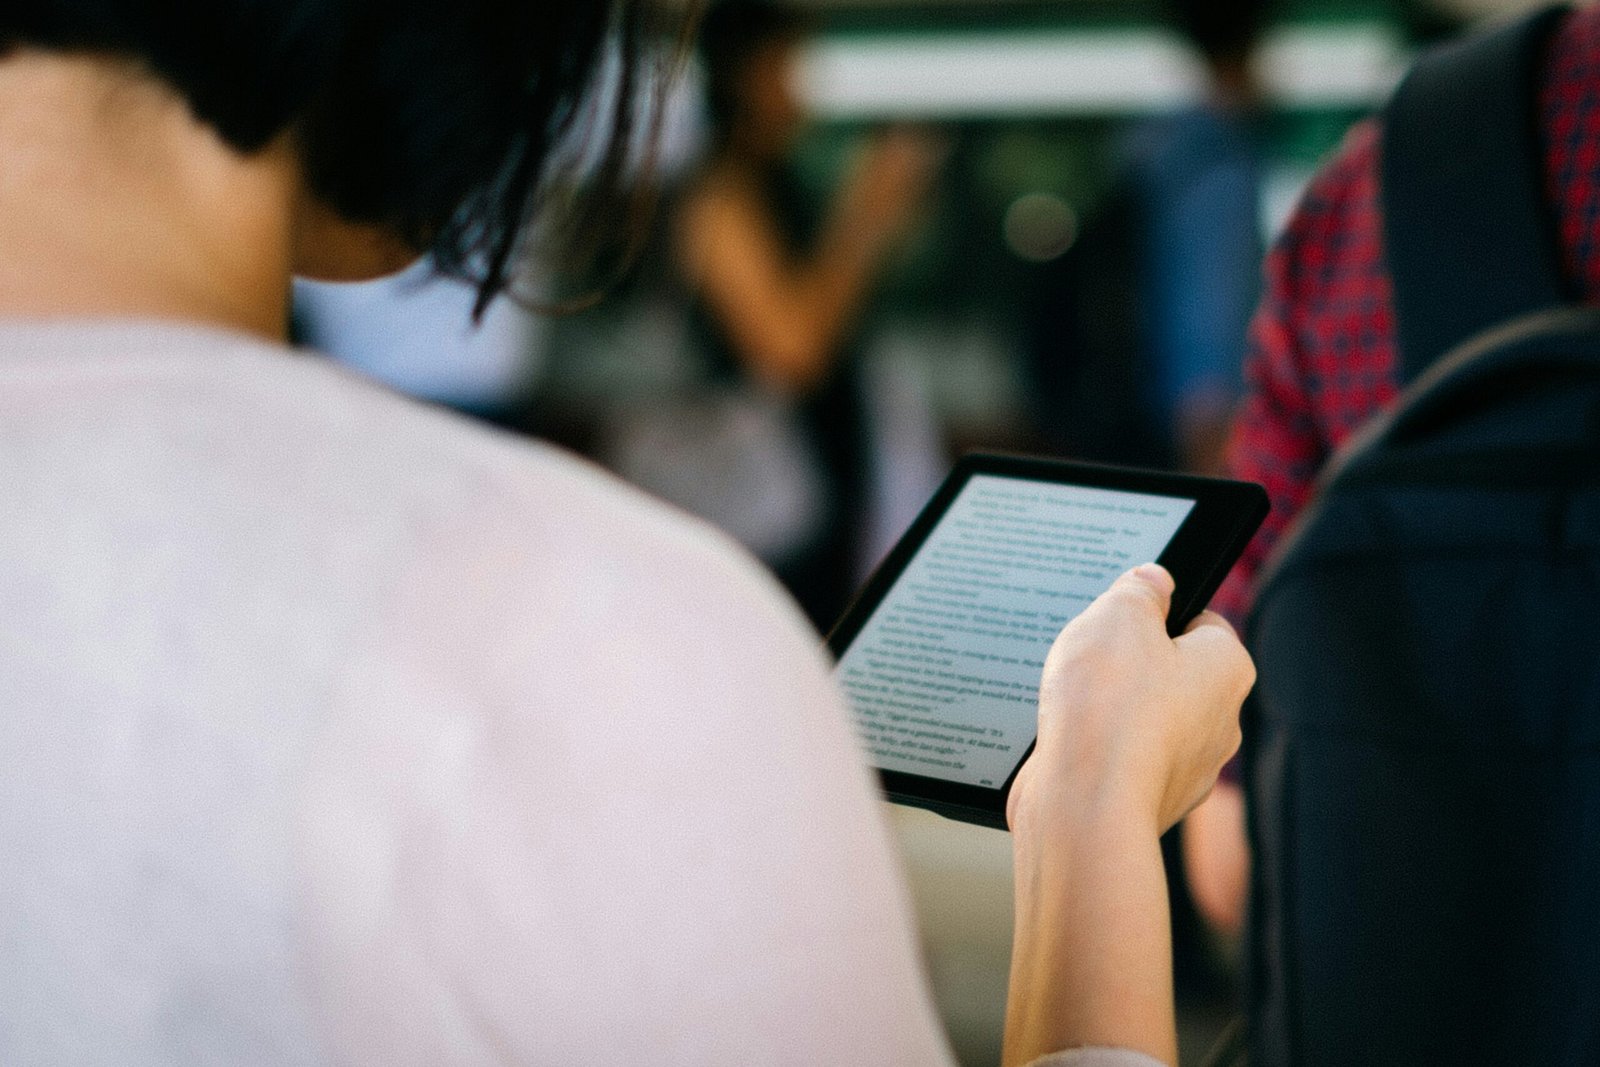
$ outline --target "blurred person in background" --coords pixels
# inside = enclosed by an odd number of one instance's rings
[[[1252,64],[1260,37],[1271,15],[1274,0],[1169,0],[1170,17],[1204,59],[1208,89],[1203,102],[1137,130],[1131,141],[1134,170],[1149,202],[1150,339],[1155,356],[1157,409],[1172,432],[1182,466],[1202,474],[1226,474],[1225,445],[1243,389],[1242,367],[1250,318],[1259,298],[1263,245],[1261,223],[1262,160],[1258,129],[1262,103]],[[1197,910],[1216,929],[1231,938],[1242,932],[1248,876],[1248,849],[1243,836],[1243,799],[1232,767],[1224,784],[1185,821],[1180,837],[1185,880]]]
[[[1124,145],[1131,180],[1145,209],[1144,248],[1149,339],[1153,358],[1150,402],[1159,422],[1168,428],[1180,466],[1201,473],[1221,473],[1228,426],[1242,389],[1241,369],[1247,325],[1260,291],[1262,158],[1258,132],[1260,101],[1251,61],[1273,0],[1168,0],[1169,18],[1202,57],[1206,76],[1205,95],[1199,102],[1174,114],[1151,120],[1131,133]]]
[[[1393,406],[1401,391],[1392,286],[1384,252],[1380,174],[1382,121],[1374,118],[1351,129],[1339,151],[1316,175],[1266,262],[1264,297],[1249,331],[1245,397],[1227,450],[1230,474],[1266,485],[1273,505],[1269,517],[1216,597],[1218,610],[1239,622],[1250,612],[1257,577],[1311,499],[1325,465],[1364,425]],[[1581,4],[1565,17],[1550,43],[1538,80],[1537,139],[1547,203],[1573,295],[1584,305],[1600,304],[1600,247],[1592,238],[1600,187],[1593,165],[1600,136],[1600,8]],[[1204,890],[1215,918],[1234,928],[1242,921],[1251,874],[1243,792],[1231,773],[1185,823],[1185,843],[1197,900]]]
[[[793,421],[820,482],[818,513],[807,516],[793,548],[768,561],[820,631],[830,628],[852,593],[859,574],[873,458],[858,352],[858,318],[884,268],[885,256],[908,228],[924,198],[940,153],[933,140],[899,129],[874,135],[829,201],[821,204],[794,173],[792,151],[807,122],[796,88],[796,63],[811,21],[796,9],[762,0],[725,0],[708,11],[700,37],[714,141],[713,155],[682,201],[675,229],[678,261],[695,296],[693,335],[719,378],[743,380],[791,400]]]
[[[1216,474],[1221,472],[1223,443],[1238,398],[1246,328],[1260,288],[1262,159],[1258,136],[1259,98],[1252,72],[1252,58],[1271,0],[1169,0],[1165,14],[1201,59],[1204,80],[1200,99],[1179,111],[1146,120],[1124,133],[1114,145],[1114,180],[1071,249],[1042,269],[1027,331],[1028,368],[1036,390],[1035,415],[1048,447],[1075,458]]]
[[[406,400],[285,345],[292,274],[349,279],[384,276],[429,249],[437,266],[472,280],[481,309],[507,288],[531,221],[565,173],[552,160],[582,117],[609,41],[628,72],[652,10],[636,4],[282,0],[173,6],[122,0],[10,0],[0,11],[0,487],[0,679],[0,1062],[35,1065],[640,1063],[949,1064],[949,1051],[933,1013],[877,796],[816,636],[767,575],[716,533],[572,457]],[[1130,571],[1062,632],[1042,677],[1038,742],[1009,796],[1018,892],[1006,1061],[1063,1067],[1174,1061],[1175,1029],[1159,835],[1202,796],[1238,739],[1237,709],[1254,676],[1241,645],[1214,615],[1168,639],[1171,577],[1153,564]],[[624,102],[600,115],[615,164],[638,114]],[[606,180],[607,166],[581,203],[601,222],[626,218]]]

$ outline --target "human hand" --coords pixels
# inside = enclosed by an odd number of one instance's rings
[[[1256,679],[1253,663],[1228,624],[1218,615],[1204,612],[1178,639],[1168,637],[1165,626],[1174,583],[1164,568],[1149,563],[1121,576],[1108,591],[1065,627],[1047,656],[1040,688],[1039,730],[1035,750],[1018,774],[1007,803],[1010,826],[1085,817],[1106,809],[1148,821],[1157,834],[1168,829],[1209,793],[1221,768],[1239,745],[1238,709]]]
[[[880,239],[892,238],[902,232],[925,200],[937,172],[949,154],[948,142],[925,131],[906,127],[893,127],[877,133],[859,157],[847,185],[846,196],[850,211],[861,225]]]

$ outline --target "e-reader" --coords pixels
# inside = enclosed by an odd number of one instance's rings
[[[1169,633],[1179,634],[1206,605],[1269,511],[1267,497],[1259,485],[1227,480],[1014,456],[970,455],[962,459],[842,616],[828,639],[856,729],[890,799],[968,822],[1004,828],[1006,799],[1017,771],[1032,750],[1037,724],[1037,696],[1045,656],[1064,625],[1129,568],[1154,559],[1172,572],[1176,586],[1168,623]]]

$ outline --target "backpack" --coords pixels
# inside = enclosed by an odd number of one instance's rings
[[[1600,1064],[1600,311],[1573,305],[1543,184],[1536,100],[1545,47],[1563,13],[1555,9],[1424,57],[1385,110],[1382,174],[1386,246],[1405,389],[1396,408],[1362,429],[1325,470],[1313,501],[1267,566],[1246,632],[1261,678],[1246,710],[1244,764],[1255,863],[1247,956],[1251,1067],[1333,1064]]]

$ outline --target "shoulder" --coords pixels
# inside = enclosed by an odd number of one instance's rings
[[[402,515],[413,531],[393,592],[375,626],[381,669],[400,663],[415,676],[495,705],[545,709],[564,718],[583,705],[602,722],[597,740],[628,721],[654,733],[667,707],[695,705],[693,721],[667,728],[693,732],[734,714],[738,704],[774,700],[770,689],[805,693],[804,706],[834,712],[824,650],[796,606],[769,573],[723,532],[640,491],[592,463],[557,448],[476,427],[440,413],[382,400],[365,433],[376,442],[387,441],[385,464],[405,467],[429,489],[424,505]]]
[[[537,447],[495,456],[471,503],[423,544],[387,606],[373,644],[354,657],[307,783],[300,824],[309,959],[317,988],[341,991],[334,1041],[391,1063],[426,1063],[450,1056],[437,1034],[486,1034],[560,1062],[584,1056],[618,1062],[661,1047],[819,1047],[808,1062],[838,1062],[823,1049],[837,1033],[815,1023],[822,1007],[837,1006],[845,1032],[860,1032],[891,1003],[899,1023],[883,1041],[932,1046],[900,887],[858,748],[818,639],[770,577],[722,536],[567,455]],[[803,945],[827,964],[816,968],[750,946]],[[451,1027],[423,1027],[419,1004],[449,1015]]]
[[[1154,172],[1157,176],[1178,178],[1244,157],[1250,158],[1257,152],[1246,115],[1227,111],[1215,106],[1193,105],[1171,113],[1144,120],[1132,129],[1119,147],[1124,156],[1125,166],[1137,172]]]
[[[1585,97],[1592,99],[1600,88],[1600,62],[1596,58],[1600,43],[1600,10],[1590,5],[1584,5],[1575,9],[1564,21],[1550,42],[1543,80],[1546,106],[1564,102],[1570,105],[1579,105]]]
[[[322,358],[230,332],[167,323],[107,322],[78,324],[9,324],[0,329],[6,387],[18,402],[48,403],[55,422],[92,424],[114,405],[121,419],[159,443],[161,460],[181,476],[216,475],[237,488],[242,507],[293,509],[300,523],[334,539],[346,532],[348,552],[409,581],[433,571],[454,582],[454,600],[537,596],[544,603],[596,612],[613,610],[626,598],[649,603],[690,599],[715,585],[729,596],[729,607],[788,619],[788,604],[759,567],[712,527],[643,494],[592,464],[555,448],[481,425],[390,391]]]
[[[1321,168],[1306,189],[1268,263],[1269,275],[1285,299],[1317,299],[1350,284],[1363,282],[1382,270],[1379,158],[1381,128],[1377,120],[1369,120],[1351,129],[1337,153]]]
[[[1595,175],[1595,146],[1600,143],[1600,7],[1585,5],[1573,11],[1556,33],[1550,45],[1539,94],[1540,127],[1542,131],[1547,193],[1555,208],[1559,237],[1569,268],[1589,303],[1600,293],[1600,250],[1596,246],[1592,221],[1600,210],[1600,184]]]

